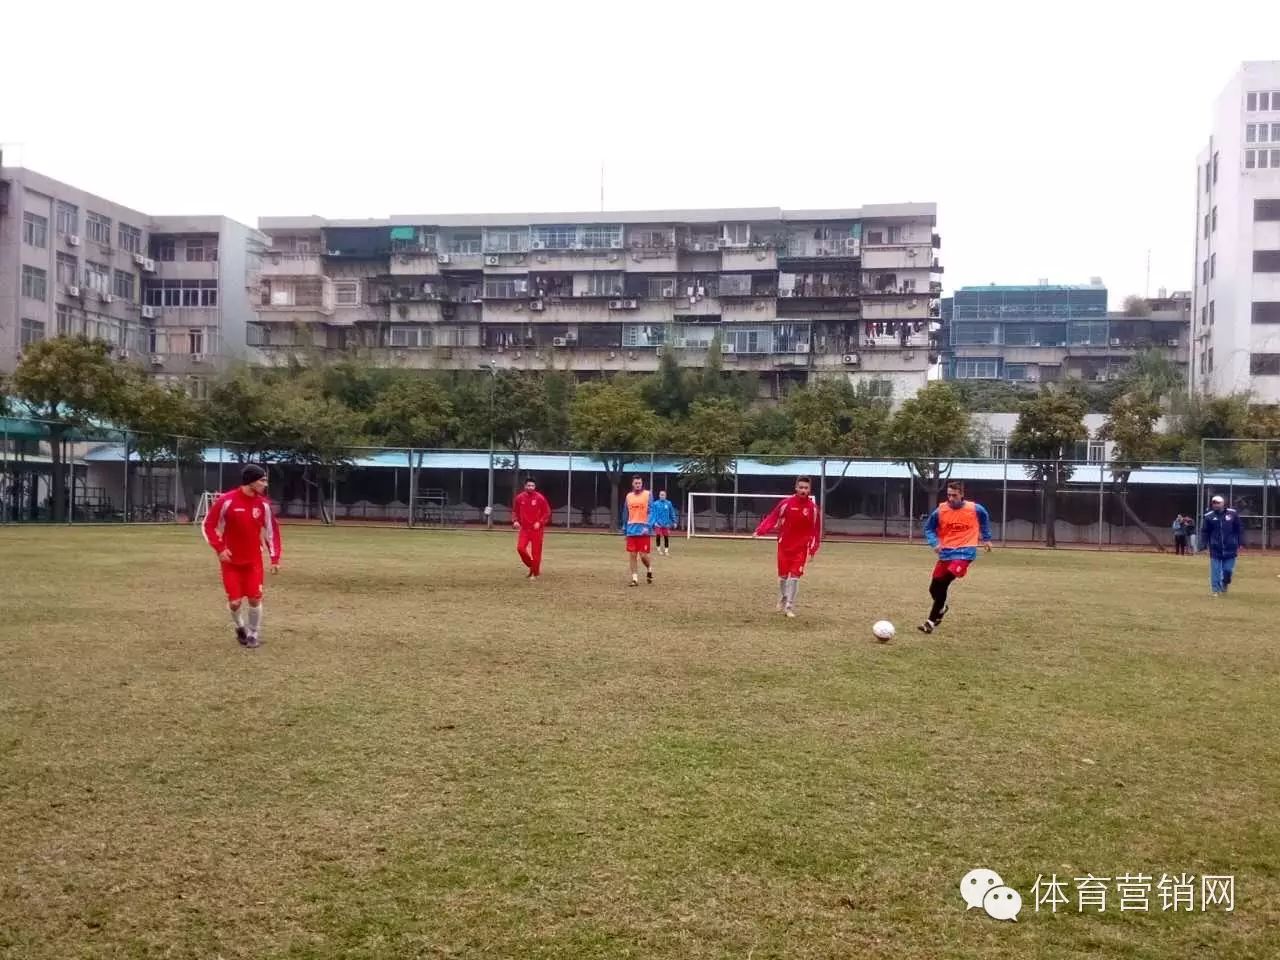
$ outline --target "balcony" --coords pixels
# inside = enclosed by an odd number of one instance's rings
[[[321,277],[324,273],[321,256],[317,253],[289,253],[269,251],[262,255],[259,272],[262,277]]]
[[[721,266],[724,271],[749,270],[777,270],[777,252],[772,246],[760,245],[750,245],[748,246],[723,246],[721,253]]]
[[[264,280],[261,289],[260,302],[256,309],[260,320],[284,322],[315,320],[332,316],[334,311],[334,305],[332,285],[328,279],[322,277],[310,280]]]
[[[411,276],[415,277],[438,276],[440,272],[438,259],[435,251],[425,250],[410,251],[402,250],[390,254],[390,272],[392,276]]]
[[[527,256],[528,269],[537,271],[556,272],[586,272],[600,270],[608,270],[619,271],[624,269],[627,262],[636,262],[628,251],[620,248],[614,249],[583,249],[532,249]]]
[[[827,262],[839,260],[851,260],[859,258],[862,251],[860,237],[848,235],[827,236],[814,238],[812,230],[801,233],[794,233],[787,238],[784,248],[779,251],[779,260],[814,260]]]
[[[887,270],[923,270],[930,269],[932,258],[930,248],[926,245],[904,245],[902,246],[882,246],[868,247],[863,250],[861,265],[864,270],[882,269]]]

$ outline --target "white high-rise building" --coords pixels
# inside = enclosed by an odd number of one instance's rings
[[[1217,100],[1209,145],[1199,156],[1196,192],[1196,270],[1192,319],[1194,336],[1190,382],[1191,390],[1217,395],[1249,391],[1256,403],[1280,404],[1280,61],[1245,62]]]

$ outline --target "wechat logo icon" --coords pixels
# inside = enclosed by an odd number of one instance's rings
[[[991,919],[1015,921],[1022,906],[1021,896],[1017,891],[1006,885],[1000,876],[994,871],[984,868],[969,870],[962,879],[960,885],[961,896],[969,909],[982,908]]]

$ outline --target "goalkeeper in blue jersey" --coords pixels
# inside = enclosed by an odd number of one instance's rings
[[[666,491],[662,490],[658,494],[658,499],[651,505],[651,520],[653,525],[655,537],[655,547],[658,553],[669,556],[669,537],[671,530],[678,526],[678,513],[673,502],[668,499]]]

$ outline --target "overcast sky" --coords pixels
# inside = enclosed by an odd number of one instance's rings
[[[1196,153],[1208,139],[1211,104],[1242,60],[1280,59],[1280,2],[1156,3],[814,3],[717,2],[361,3],[277,3],[18,3],[5,13],[6,50],[0,60],[0,137],[7,164],[18,163],[151,213],[224,213],[251,224],[264,214],[369,217],[416,213],[599,209],[602,160],[608,209],[734,206],[845,207],[874,202],[937,201],[945,285],[1105,279],[1114,302],[1144,289],[1150,249],[1150,290],[1191,288]]]

